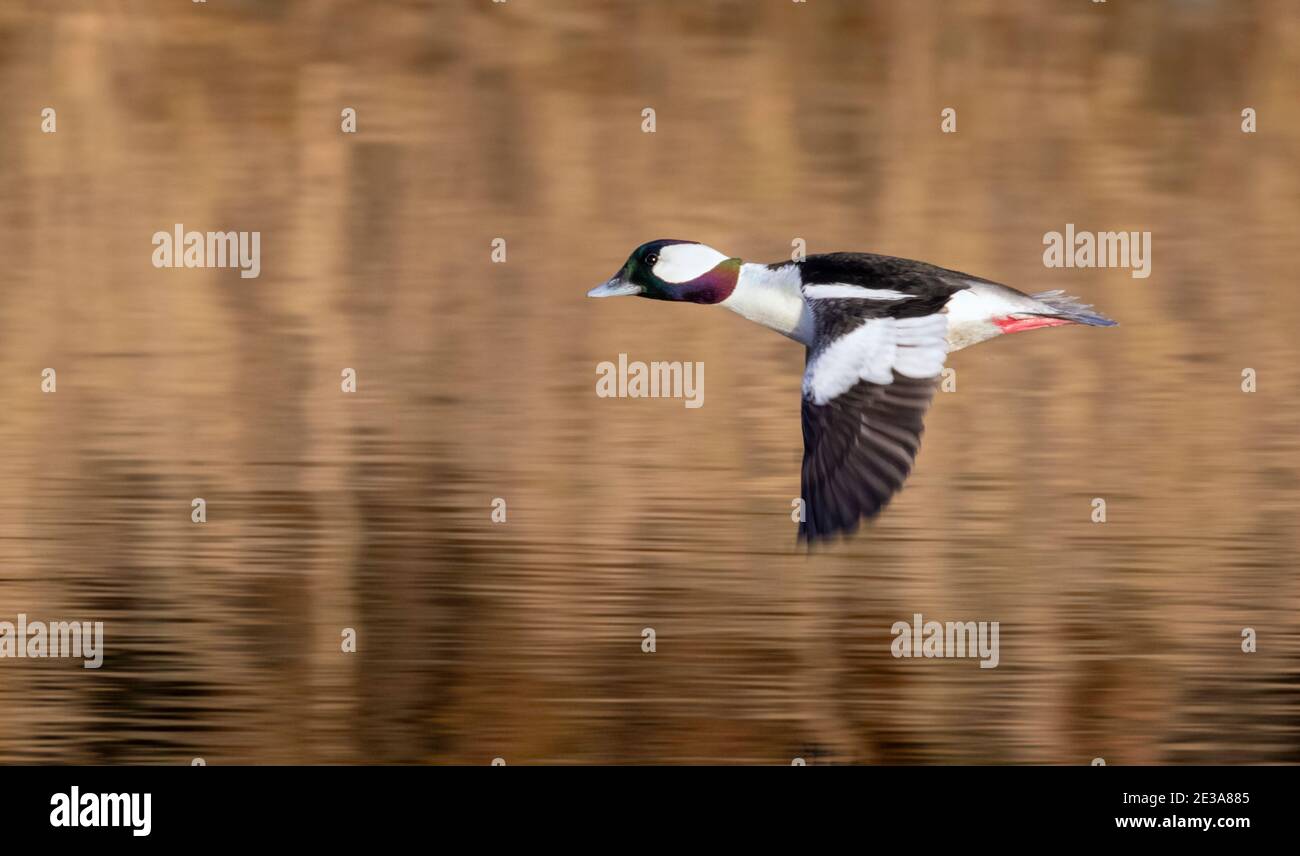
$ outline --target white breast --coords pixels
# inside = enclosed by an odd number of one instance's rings
[[[801,281],[797,266],[790,264],[774,269],[758,264],[747,263],[742,266],[735,289],[721,304],[739,315],[776,331],[805,345],[810,345],[814,336],[813,320],[800,291]]]

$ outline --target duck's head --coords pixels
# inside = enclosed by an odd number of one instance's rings
[[[718,303],[726,299],[735,288],[742,263],[740,258],[731,258],[712,248],[696,242],[667,239],[660,239],[643,244],[633,252],[621,270],[607,281],[588,292],[588,297],[606,297],[633,295],[662,300],[684,301],[698,303]]]

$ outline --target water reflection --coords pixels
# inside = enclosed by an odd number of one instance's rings
[[[0,760],[121,763],[526,762],[1089,762],[1296,762],[1297,416],[1293,263],[1297,203],[1294,10],[1282,4],[1209,2],[1048,9],[1041,4],[609,4],[318,3],[86,8],[12,2],[0,11],[0,120],[4,312],[0,312],[0,598],[4,614],[105,621],[108,652],[97,672],[65,660],[0,660]],[[642,239],[692,237],[754,260],[777,260],[798,236],[813,250],[874,249],[972,271],[1029,289],[1065,287],[1122,320],[1119,329],[1039,332],[957,354],[958,390],[936,402],[916,475],[882,521],[847,543],[806,556],[788,518],[800,467],[800,349],[733,316],[704,308],[584,298]],[[890,658],[890,624],[917,614],[1001,622],[1001,665]],[[262,231],[262,274],[152,268],[149,235],[172,225]],[[1041,235],[1065,227],[1152,231],[1154,275],[1042,268]],[[706,363],[708,404],[596,398],[595,365],[618,355]],[[33,115],[56,106],[58,133],[39,134]],[[1259,110],[1261,133],[1239,132],[1242,106]],[[958,109],[958,134],[937,132],[943,107]],[[58,368],[58,393],[39,393],[41,368]],[[342,107],[357,109],[359,134],[339,133]],[[1240,653],[1243,627],[1261,637],[1258,654]],[[1260,392],[1240,392],[1242,368],[1257,370]],[[208,501],[208,523],[190,523],[192,498]],[[494,237],[507,238],[507,264],[489,262]],[[357,630],[358,652],[340,653],[342,628]],[[343,368],[357,369],[358,392],[339,391]],[[1107,523],[1090,522],[1094,497],[1108,500]],[[507,499],[508,522],[490,521],[493,498]],[[656,109],[657,133],[640,132],[644,107]],[[642,629],[656,630],[656,653],[642,653]]]

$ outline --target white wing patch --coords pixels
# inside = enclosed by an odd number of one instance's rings
[[[893,371],[910,378],[925,378],[938,376],[942,370],[947,351],[946,335],[948,319],[942,313],[926,316],[900,319],[888,318],[869,319],[856,329],[823,347],[810,360],[803,379],[803,395],[817,405],[824,405],[862,380],[881,385],[893,383]]]
[[[728,257],[712,248],[701,244],[668,244],[659,250],[659,258],[653,269],[654,275],[665,282],[674,283],[688,282],[695,279],[711,270]]]
[[[934,315],[894,320],[897,333],[897,349],[894,367],[898,373],[910,378],[926,378],[938,376],[942,371],[947,352],[946,334],[947,330],[947,315],[938,313]]]
[[[912,296],[906,293],[890,289],[875,289],[843,284],[804,285],[803,290],[804,296],[810,299],[824,299],[828,298],[851,299],[896,300],[905,299]]]

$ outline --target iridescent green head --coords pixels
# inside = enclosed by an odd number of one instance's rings
[[[712,304],[725,300],[735,288],[742,263],[741,259],[728,257],[708,246],[695,242],[667,239],[660,239],[643,244],[634,251],[618,274],[588,293],[589,297],[605,297],[633,295],[656,299]]]

